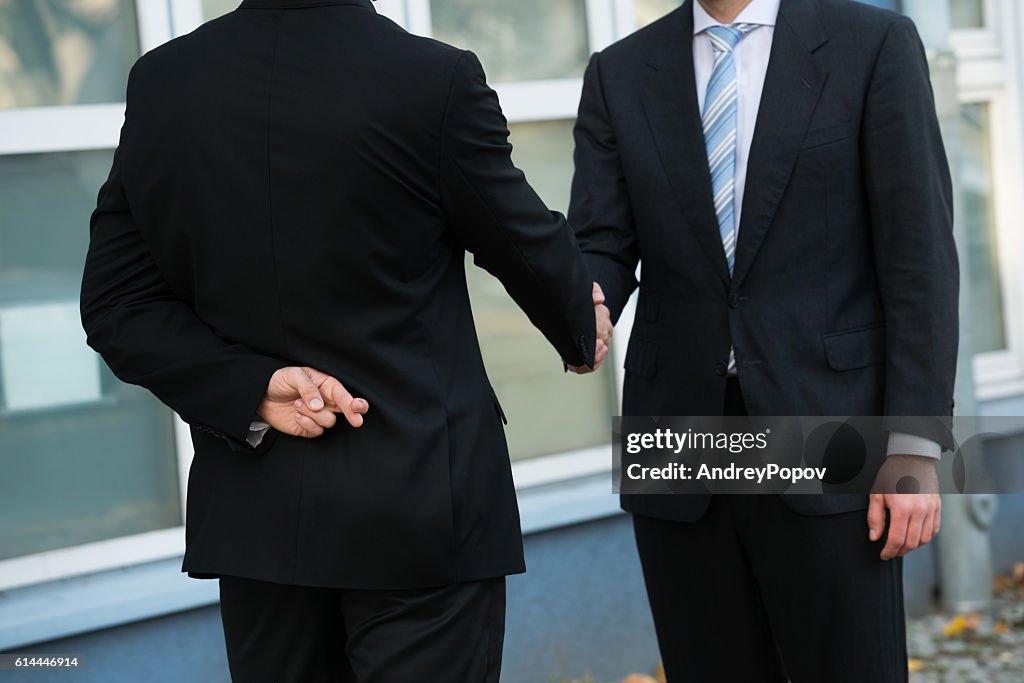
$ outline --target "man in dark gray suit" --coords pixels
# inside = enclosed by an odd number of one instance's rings
[[[184,569],[197,578],[219,578],[229,664],[235,680],[317,682],[497,681],[501,663],[506,575],[525,571],[517,504],[499,406],[481,359],[465,278],[465,252],[498,277],[567,364],[596,367],[608,348],[597,338],[591,280],[564,217],[548,210],[511,161],[506,120],[474,54],[407,33],[375,12],[370,0],[245,0],[239,9],[145,55],[132,69],[120,144],[93,218],[82,292],[82,317],[90,342],[122,380],[147,387],[191,424],[195,453],[189,476]],[[333,411],[348,419],[335,426]]]
[[[904,17],[846,0],[688,0],[679,10],[594,56],[586,73],[576,132],[576,167],[570,216],[593,276],[603,289],[613,320],[639,285],[639,302],[625,361],[624,415],[819,415],[942,416],[951,415],[958,328],[958,263],[953,239],[950,176],[935,112],[925,54],[912,23]],[[952,441],[941,420],[891,421],[883,475],[895,470],[918,477],[922,495],[769,496],[623,496],[623,507],[634,514],[636,536],[669,681],[887,683],[907,679],[900,558],[938,533],[940,518],[934,461]]]

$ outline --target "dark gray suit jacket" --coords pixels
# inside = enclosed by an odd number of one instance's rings
[[[730,278],[714,210],[692,59],[693,2],[594,56],[586,74],[576,133],[576,169],[569,219],[615,317],[639,284],[639,304],[626,359],[624,415],[721,415],[729,347],[734,344],[740,382],[751,415],[949,416],[951,412],[958,339],[958,262],[952,235],[952,190],[923,48],[910,19],[848,0],[782,0],[750,156],[734,273]],[[702,515],[708,496],[624,497],[626,510],[686,520]],[[790,505],[806,513],[832,513],[866,507],[865,496],[790,497]],[[902,421],[898,429],[951,446],[948,426],[942,420]],[[642,281],[633,275],[642,261]]]
[[[135,66],[129,79],[126,119],[110,176],[99,195],[82,289],[82,315],[90,342],[122,380],[147,387],[192,425],[195,454],[189,477],[184,568],[194,575],[231,575],[287,584],[382,589],[435,586],[498,576],[524,570],[519,517],[501,415],[481,358],[464,273],[466,251],[499,279],[568,363],[592,364],[596,336],[590,277],[564,217],[549,211],[511,161],[506,122],[475,55],[406,32],[375,12],[370,0],[244,0],[241,8],[147,54]],[[314,441],[273,433],[254,451],[243,442],[272,372],[285,365],[311,365],[337,377],[372,406],[362,429],[339,425]]]

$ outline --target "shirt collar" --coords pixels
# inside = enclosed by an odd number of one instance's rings
[[[745,23],[768,26],[775,26],[777,19],[781,0],[754,0],[739,14],[734,23]],[[721,24],[709,15],[698,0],[693,0],[694,24],[694,35],[700,34],[713,26]]]

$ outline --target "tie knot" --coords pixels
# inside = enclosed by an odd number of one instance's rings
[[[727,26],[721,25],[711,26],[705,30],[711,40],[714,49],[716,53],[723,53],[732,52],[745,35],[758,26],[757,24],[743,23],[738,23]]]

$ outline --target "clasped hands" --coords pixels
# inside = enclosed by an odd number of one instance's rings
[[[577,374],[587,374],[596,371],[609,353],[611,338],[613,334],[613,325],[611,321],[610,311],[605,305],[605,296],[601,287],[598,283],[594,281],[592,289],[593,302],[595,309],[596,339],[595,357],[593,367],[565,365],[568,369]]]

